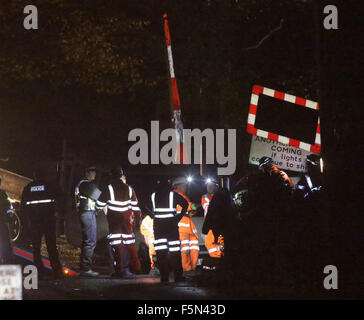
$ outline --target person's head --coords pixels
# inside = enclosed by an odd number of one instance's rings
[[[309,172],[316,171],[320,171],[320,161],[321,157],[319,155],[315,154],[311,154],[307,156],[306,159],[307,168]]]
[[[216,193],[219,187],[219,185],[216,179],[212,178],[207,178],[206,183],[206,187],[207,193],[212,194],[212,195]]]
[[[124,182],[123,177],[124,176],[125,178],[125,175],[123,169],[120,167],[116,167],[111,170],[111,175],[112,179],[118,180],[122,180],[125,184],[126,179],[126,177]]]
[[[269,157],[263,156],[259,161],[259,167],[258,165],[259,170],[260,170],[265,173],[270,173],[275,167],[273,159]]]
[[[124,173],[121,178],[121,179],[126,185],[126,176]]]
[[[187,179],[185,177],[181,176],[176,178],[172,181],[172,185],[173,189],[178,190],[185,194],[187,191]]]
[[[90,181],[94,181],[96,178],[96,167],[92,166],[90,166],[86,168],[85,173],[86,179]]]

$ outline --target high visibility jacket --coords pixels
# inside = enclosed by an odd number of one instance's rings
[[[121,180],[117,180],[107,186],[107,188],[101,195],[99,199],[96,204],[97,208],[100,209],[107,207],[108,211],[121,213],[128,212],[133,212],[135,216],[141,218],[141,212],[138,206],[138,200],[136,196],[135,192],[132,187],[126,184]]]
[[[141,232],[149,249],[149,254],[151,266],[151,269],[154,269],[154,264],[153,257],[156,253],[154,247],[154,237],[153,224],[153,220],[148,214],[142,221],[140,229]]]
[[[108,215],[119,215],[124,214],[130,216],[129,225],[133,226],[136,223],[139,227],[141,218],[141,212],[138,206],[138,200],[134,191],[133,188],[126,184],[120,179],[113,182],[107,186],[106,190],[104,190],[99,198],[96,203],[96,209],[102,209],[106,207],[108,210]],[[111,245],[116,244],[123,242],[125,244],[135,244],[135,237],[133,233],[124,234],[120,234],[109,234],[108,238],[115,240],[109,244]]]
[[[208,251],[209,255],[214,258],[219,258],[224,255],[223,254],[224,244],[223,237],[221,236],[220,235],[216,243],[215,236],[212,230],[209,230],[209,231],[205,238],[205,246]],[[201,197],[201,203],[203,207],[204,211],[204,218],[206,218],[206,214],[207,214],[210,203],[213,197],[213,195],[207,193]]]
[[[181,250],[182,266],[184,271],[195,270],[197,264],[199,251],[198,236],[196,228],[193,222],[190,217],[191,213],[182,217],[178,224],[178,227],[181,244]],[[191,211],[191,207],[192,203],[190,202],[189,198],[180,191],[175,189],[175,193],[176,192],[188,202],[188,211]]]
[[[53,185],[40,180],[35,180],[28,184],[23,190],[22,196],[21,205],[23,209],[39,207],[44,208],[54,209],[57,195],[56,189]]]
[[[79,211],[94,211],[96,208],[96,201],[86,196],[80,192],[80,187],[82,188],[81,184],[82,185],[88,184],[94,182],[84,179],[83,179],[76,185],[74,195],[75,195],[75,199],[76,207]]]
[[[188,207],[188,201],[178,193],[173,191],[167,192],[154,192],[151,196],[152,205],[154,214],[154,224],[153,229],[155,238],[154,243],[156,252],[165,251],[173,252],[180,251],[180,244],[178,230],[178,222],[184,214],[186,214]]]
[[[140,228],[140,231],[145,239],[145,242],[146,240],[148,246],[153,245],[154,240],[153,221],[149,215],[147,215],[142,221]]]

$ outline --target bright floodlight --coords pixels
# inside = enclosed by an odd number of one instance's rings
[[[194,179],[190,176],[188,176],[187,179],[188,182],[192,182],[193,180]]]
[[[206,184],[209,183],[211,183],[211,179],[209,178],[206,179]]]

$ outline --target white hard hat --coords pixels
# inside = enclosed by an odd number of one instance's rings
[[[187,184],[187,179],[185,177],[181,176],[176,178],[172,181],[172,186],[175,186],[181,184]]]

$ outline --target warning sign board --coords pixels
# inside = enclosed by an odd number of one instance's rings
[[[299,172],[306,172],[306,156],[310,154],[310,152],[291,146],[283,144],[279,142],[257,136],[252,136],[252,140],[249,158],[249,163],[255,165],[259,165],[259,159],[264,156],[271,157],[278,168],[283,170],[287,170]]]
[[[22,300],[22,271],[20,265],[0,265],[0,300]]]
[[[254,85],[252,91],[250,106],[247,122],[247,133],[255,135],[314,153],[321,153],[321,148],[320,121],[318,114],[319,106],[317,102],[295,96],[265,87]]]

